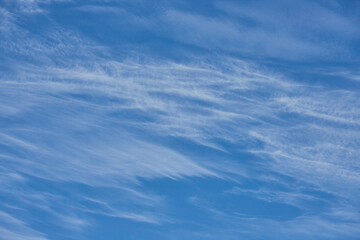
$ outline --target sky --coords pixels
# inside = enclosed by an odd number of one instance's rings
[[[83,240],[154,239],[187,240],[324,239],[357,240],[360,233],[360,0],[260,0],[256,1],[186,0],[0,0],[0,240]]]

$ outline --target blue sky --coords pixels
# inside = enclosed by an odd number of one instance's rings
[[[0,6],[0,240],[107,239],[180,239],[359,239],[360,229],[360,1],[326,0],[225,1],[65,0],[1,0]]]

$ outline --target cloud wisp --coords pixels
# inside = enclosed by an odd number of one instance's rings
[[[278,203],[298,209],[301,213],[286,221],[255,216],[245,216],[238,212],[228,212],[196,197],[190,199],[188,203],[209,212],[229,226],[221,228],[231,235],[237,230],[248,237],[252,234],[239,226],[243,225],[257,233],[261,227],[269,231],[274,228],[278,229],[281,236],[317,236],[321,238],[344,236],[356,237],[359,214],[354,212],[358,203],[360,178],[359,170],[360,98],[358,89],[334,89],[319,83],[315,85],[300,82],[250,62],[227,56],[197,57],[182,61],[158,59],[132,50],[124,57],[107,46],[57,25],[39,34],[26,29],[17,23],[24,13],[14,12],[1,8],[1,55],[0,100],[1,196],[0,220],[11,225],[11,230],[1,227],[0,231],[10,239],[51,239],[51,229],[47,232],[32,221],[37,213],[45,217],[39,222],[56,221],[57,227],[79,232],[91,225],[95,216],[105,216],[159,225],[176,222],[176,217],[168,213],[169,198],[157,188],[147,190],[146,183],[164,180],[180,182],[190,179],[226,181],[236,186],[227,191],[212,189],[211,195],[222,194],[236,199],[243,195],[269,203]],[[202,44],[209,37],[208,49],[225,39],[241,39],[240,24],[230,20],[234,10],[266,26],[267,17],[220,4],[216,7],[229,14],[220,22],[216,19],[169,8],[156,22],[164,21],[169,25],[181,22],[182,29],[173,29],[173,39],[194,44]],[[339,21],[329,30],[354,36],[358,33],[347,20],[332,11],[321,8],[322,17],[334,16]],[[114,8],[86,6],[75,10],[117,14]],[[253,181],[266,186],[258,189],[239,187],[242,181]],[[316,202],[325,207],[323,213],[316,212],[309,202]],[[301,45],[295,38],[285,45],[290,47]],[[211,38],[219,29],[225,34],[216,39]],[[35,10],[42,1],[28,1]],[[284,32],[285,38],[294,38],[290,30]],[[317,22],[322,29],[324,22],[320,15]],[[304,48],[311,52],[318,52],[304,44]],[[340,229],[347,229],[348,233],[342,234]],[[193,33],[201,29],[195,39]],[[215,227],[214,232],[222,230]],[[285,24],[284,29],[291,28]]]

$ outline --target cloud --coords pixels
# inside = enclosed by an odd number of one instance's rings
[[[0,228],[1,238],[11,240],[18,240],[22,239],[29,240],[46,240],[47,238],[42,234],[30,228],[22,221],[5,212],[1,211],[0,212],[0,220],[1,226]]]
[[[5,82],[2,89],[29,86],[19,92],[28,106],[13,114],[12,119],[26,119],[26,115],[31,118],[19,124],[28,131],[16,130],[16,126],[10,126],[1,134],[5,138],[14,140],[8,142],[9,146],[27,151],[24,157],[34,150],[37,161],[25,160],[17,155],[9,167],[19,172],[53,181],[82,183],[96,188],[139,181],[143,179],[168,178],[177,180],[187,177],[226,177],[227,173],[233,175],[238,173],[232,166],[217,168],[212,159],[192,159],[173,150],[162,142],[148,142],[146,136],[169,137],[180,137],[195,143],[229,152],[225,143],[243,146],[243,150],[263,158],[263,165],[268,171],[286,175],[304,184],[308,184],[318,191],[328,193],[351,202],[360,179],[356,170],[358,152],[356,145],[358,111],[355,105],[357,97],[354,91],[336,91],[297,84],[280,77],[267,76],[249,68],[247,64],[230,60],[222,63],[221,68],[203,63],[198,66],[152,62],[139,64],[131,60],[127,62],[102,62],[101,64],[74,68],[62,67],[22,68],[27,77],[21,85]],[[98,208],[81,206],[77,209],[82,211],[152,223],[161,223],[165,218],[149,212],[146,206],[141,213],[124,211],[125,202],[113,207],[109,200],[96,197]],[[266,192],[244,192],[267,201],[278,201],[302,208],[303,201],[312,201],[312,194],[297,194],[293,191],[285,192],[273,189]],[[240,176],[255,179],[260,175],[251,176],[240,171]]]
[[[5,6],[11,9],[16,12],[23,14],[40,14],[46,12],[42,7],[43,5],[48,4],[59,2],[70,2],[73,0],[4,0],[3,2]]]
[[[340,212],[335,209],[331,209],[328,213],[314,215],[310,213],[289,219],[275,219],[280,216],[270,218],[237,212],[224,211],[218,206],[211,205],[209,200],[193,196],[188,199],[188,202],[208,213],[207,217],[215,220],[215,226],[201,225],[200,231],[188,233],[184,231],[185,234],[202,239],[217,239],[221,237],[228,239],[249,238],[263,238],[270,235],[280,238],[284,238],[301,239],[315,237],[318,239],[337,239],[344,236],[349,239],[356,239],[359,232],[358,227],[358,216],[355,217],[351,208],[346,210],[342,209]],[[278,199],[289,200],[289,195],[283,196],[270,193]],[[264,200],[269,201],[276,200],[273,198],[269,199],[268,196],[264,196],[262,191],[260,197],[265,197]],[[255,197],[259,196],[256,192]],[[239,189],[234,190],[238,191]]]
[[[249,196],[272,203],[282,203],[293,206],[299,208],[306,208],[306,203],[313,202],[319,200],[319,199],[312,195],[299,192],[295,192],[294,189],[285,191],[278,190],[276,191],[273,190],[260,188],[261,189],[250,189],[235,187],[226,193],[233,194],[241,194],[245,196]]]
[[[273,57],[293,60],[297,60],[301,59],[305,56],[310,57],[315,57],[324,56],[326,50],[322,46],[316,45],[310,42],[301,40],[292,36],[280,32],[275,34],[265,29],[259,28],[255,29],[249,28],[241,23],[225,17],[221,18],[207,17],[196,14],[185,13],[172,10],[167,12],[164,18],[165,22],[169,23],[169,31],[176,40],[187,43],[210,49],[233,51],[247,55],[253,54],[264,57]]]
[[[2,50],[4,63],[0,86],[1,158],[2,183],[6,186],[0,191],[6,200],[24,208],[35,208],[64,228],[74,227],[74,231],[80,231],[91,224],[83,219],[96,214],[155,224],[161,224],[170,221],[164,209],[168,199],[159,193],[145,189],[144,182],[165,179],[177,181],[192,178],[260,181],[263,185],[271,176],[274,184],[287,186],[287,192],[276,188],[239,191],[243,194],[270,202],[280,202],[301,208],[304,201],[315,199],[324,200],[321,194],[299,193],[298,186],[330,195],[337,200],[326,206],[337,210],[331,213],[336,218],[343,213],[355,223],[360,216],[348,214],[350,210],[337,202],[346,201],[352,210],[360,193],[357,188],[360,182],[358,158],[359,112],[358,89],[334,90],[326,86],[300,83],[246,61],[220,55],[210,58],[201,57],[185,61],[161,60],[143,55],[131,48],[125,57],[73,31],[69,31],[58,26],[39,35],[20,27],[16,22],[17,16],[3,9],[4,15]],[[324,44],[313,46],[312,40],[299,38],[290,28],[298,22],[281,25],[281,32],[269,33],[272,28],[265,21],[270,18],[257,12],[247,11],[241,13],[264,27],[254,30],[242,22],[234,22],[230,16],[211,17],[170,8],[155,21],[163,23],[164,28],[154,32],[170,29],[171,36],[176,40],[212,49],[236,50],[249,47],[269,56],[299,59],[309,56],[323,56]],[[321,215],[302,216],[283,222],[228,215],[210,205],[204,205],[233,228],[226,229],[232,232],[244,222],[254,233],[281,229],[281,235],[332,237],[330,236],[354,236],[357,232],[355,224]],[[315,29],[350,36],[357,34],[347,19],[322,8],[315,11],[339,20],[338,25],[325,26],[323,18],[317,18]],[[213,155],[179,147],[174,140],[217,153]],[[23,231],[41,239],[42,235],[15,221]],[[114,9],[85,6],[84,11],[107,12]],[[10,237],[19,238],[18,233],[3,230]],[[284,19],[280,17],[270,22],[276,26]],[[14,222],[5,212],[4,222]],[[198,198],[192,198],[192,203],[202,204]],[[311,24],[305,24],[303,28],[312,30]],[[293,180],[284,183],[281,177]],[[341,227],[349,232],[342,235]],[[223,10],[233,14],[225,5]],[[23,222],[32,220],[24,217]]]
[[[305,1],[300,4],[295,1],[285,2],[275,1],[270,4],[262,1],[256,3],[248,2],[237,3],[225,2],[213,2],[216,10],[214,14],[207,16],[195,11],[183,11],[176,9],[167,10],[160,20],[160,25],[167,37],[171,37],[177,41],[216,51],[234,52],[245,56],[282,59],[294,61],[303,61],[308,58],[317,61],[327,60],[334,61],[334,56],[346,60],[353,59],[352,48],[347,48],[354,39],[358,39],[360,34],[351,16],[346,17],[337,8],[333,8],[309,1]]]
[[[107,6],[93,5],[82,5],[82,6],[74,8],[74,10],[88,12],[92,13],[109,14],[113,13],[114,14],[118,14],[124,12],[124,10],[120,8],[116,7]]]

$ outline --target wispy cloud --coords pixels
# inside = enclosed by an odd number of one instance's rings
[[[0,211],[0,222],[1,224],[0,229],[1,239],[18,240],[22,239],[31,240],[46,240],[47,238],[41,233],[34,230],[29,227],[28,227],[26,223],[2,211]]]
[[[231,232],[244,223],[256,233],[262,227],[264,234],[274,228],[280,229],[280,236],[317,236],[321,237],[354,236],[359,232],[356,228],[359,217],[357,213],[349,214],[356,206],[360,193],[357,187],[360,183],[359,166],[359,94],[357,89],[334,90],[320,84],[316,87],[295,81],[249,62],[219,55],[210,59],[203,57],[185,61],[167,61],[145,56],[132,48],[126,58],[79,33],[57,26],[40,35],[22,28],[16,21],[22,17],[3,8],[1,29],[2,36],[1,49],[4,61],[0,82],[0,112],[1,170],[3,187],[0,191],[6,203],[13,201],[23,208],[35,208],[64,227],[72,227],[76,232],[90,225],[83,215],[90,214],[108,216],[155,224],[171,221],[163,206],[167,204],[165,197],[144,188],[143,182],[162,179],[178,181],[188,178],[215,178],[230,181],[237,178],[264,183],[272,176],[273,184],[286,185],[286,190],[272,187],[256,190],[233,188],[235,197],[241,194],[269,202],[278,202],[302,209],[304,201],[320,201],[333,210],[319,215],[301,215],[285,222],[248,216],[243,219],[241,214],[227,213],[210,204],[204,204],[200,198],[190,198],[190,203],[208,210],[231,226],[225,229]],[[163,29],[172,29],[170,38],[212,49],[234,49],[233,44],[257,48],[271,56],[289,58],[282,53],[288,49],[295,60],[313,54],[323,56],[323,44],[314,46],[312,40],[299,38],[290,29],[299,22],[281,25],[279,35],[269,33],[268,17],[257,11],[246,11],[218,3],[217,7],[230,15],[214,17],[169,8],[153,23],[163,23],[164,28],[153,31],[161,36]],[[323,13],[315,21],[323,31],[344,34],[347,39],[358,34],[348,19],[315,4],[316,12]],[[44,235],[32,230],[22,221],[5,212],[10,210],[5,207],[1,216],[4,222],[13,223],[21,230],[0,229],[11,239],[18,239],[26,233],[29,239],[42,239]],[[266,27],[253,31],[245,24],[231,20],[238,13]],[[174,143],[175,139],[220,155],[197,154]],[[117,12],[119,8],[83,6],[77,10],[101,13]],[[319,194],[299,190],[299,185],[333,197],[336,201],[329,203]],[[337,18],[337,24],[326,25],[324,18]],[[40,2],[28,1],[35,10]],[[286,183],[281,182],[282,176],[293,180]],[[265,37],[260,42],[252,43],[260,36]],[[245,164],[251,156],[255,163]],[[304,29],[312,28],[312,24],[305,24]],[[282,17],[271,22],[284,22]],[[347,207],[338,202],[347,201]]]

